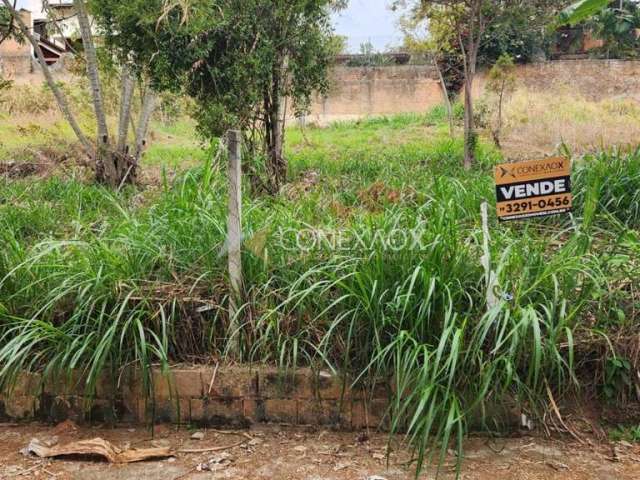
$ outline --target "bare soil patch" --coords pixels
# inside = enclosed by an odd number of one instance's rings
[[[25,178],[30,176],[39,175],[46,171],[46,165],[42,163],[28,162],[21,162],[10,161],[6,162],[0,162],[0,175],[10,179]]]
[[[70,169],[84,168],[88,166],[87,161],[82,159],[82,154],[78,151],[79,147],[66,145],[62,145],[57,147],[26,148],[14,154],[13,159],[5,161],[0,161],[0,176],[9,179],[19,179],[31,177],[44,178],[52,176]]]
[[[86,479],[114,480],[119,479],[145,480],[150,479],[254,479],[401,480],[414,478],[410,452],[401,446],[401,438],[393,438],[387,465],[387,436],[383,434],[341,433],[307,427],[271,426],[256,426],[246,431],[225,432],[214,430],[195,431],[164,426],[156,427],[154,434],[142,427],[120,426],[116,428],[96,427],[78,427],[69,422],[56,427],[42,424],[0,424],[0,479],[36,478],[65,480]],[[462,478],[480,480],[510,479],[625,480],[637,479],[640,475],[640,447],[628,444],[580,443],[569,440],[552,440],[528,436],[503,439],[471,438],[466,442]],[[98,437],[102,438],[122,448],[170,447],[174,451],[182,451],[171,458],[132,464],[112,464],[93,458],[42,459],[20,453],[33,438],[60,444]],[[455,452],[450,451],[442,478],[455,479]],[[435,478],[435,468],[430,468],[420,477],[426,479]]]

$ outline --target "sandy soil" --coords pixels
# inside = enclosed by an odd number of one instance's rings
[[[0,479],[36,479],[147,480],[157,479],[180,480],[238,479],[379,480],[414,479],[410,453],[400,446],[400,439],[394,439],[388,466],[386,460],[387,436],[382,434],[340,433],[310,428],[279,426],[257,426],[245,432],[223,432],[202,429],[203,439],[191,439],[194,431],[163,426],[155,428],[154,435],[146,429],[123,426],[116,428],[78,427],[70,422],[55,427],[41,424],[18,425],[8,424],[0,425]],[[527,436],[504,439],[471,438],[466,443],[462,478],[482,480],[538,480],[566,479],[627,480],[640,478],[640,447],[624,443],[612,445],[588,445],[565,439],[551,440]],[[19,452],[34,438],[62,445],[72,441],[101,437],[122,448],[143,448],[155,446],[169,446],[173,449],[203,449],[245,443],[225,450],[205,453],[179,453],[167,459],[124,465],[109,464],[98,459],[79,458],[43,459]],[[455,479],[455,452],[450,452],[442,478]],[[435,478],[435,469],[428,469],[421,478]]]

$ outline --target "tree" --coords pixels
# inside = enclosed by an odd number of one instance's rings
[[[12,15],[10,9],[3,5],[0,8],[0,44],[10,37],[16,35],[15,23]],[[13,5],[10,6],[15,9],[17,4],[17,0],[13,0]]]
[[[333,0],[185,0],[167,3],[161,0],[99,0],[92,4],[98,20],[105,30],[107,44],[124,55],[132,54],[137,63],[148,62],[154,84],[158,89],[184,92],[196,100],[195,114],[200,132],[209,140],[221,136],[230,128],[242,128],[252,158],[263,159],[249,166],[254,188],[275,193],[287,178],[287,163],[283,153],[285,119],[289,110],[299,115],[308,110],[312,94],[317,91],[324,92],[328,87],[327,74],[335,47],[329,10],[336,6]]]
[[[640,52],[640,41],[636,32],[640,27],[640,8],[637,2],[629,0],[618,0],[598,12],[587,24],[596,37],[602,39],[604,44],[603,49],[607,58],[622,58],[637,57]]]
[[[473,107],[473,87],[483,45],[489,44],[491,40],[495,40],[497,34],[504,31],[503,24],[514,18],[525,18],[522,12],[533,11],[541,12],[545,14],[527,17],[526,28],[532,31],[542,31],[542,25],[550,18],[550,12],[557,14],[557,3],[550,0],[417,0],[417,6],[414,11],[428,20],[430,30],[434,22],[450,33],[441,39],[459,50],[463,62],[464,80],[464,166],[469,170],[475,161],[475,149],[477,138],[475,127]],[[521,35],[520,29],[511,29]]]
[[[369,40],[360,44],[359,49],[359,55],[352,58],[347,62],[347,65],[353,67],[377,67],[390,65],[393,61],[389,56],[376,50],[374,46]]]
[[[132,154],[126,144],[131,111],[130,105],[132,96],[123,96],[118,135],[118,146],[114,143],[109,134],[104,106],[104,101],[96,50],[85,0],[74,0],[73,4],[76,10],[84,51],[84,59],[91,92],[96,123],[96,138],[93,143],[83,131],[71,109],[64,92],[56,82],[45,60],[44,55],[32,31],[31,26],[26,25],[13,4],[8,0],[2,0],[4,6],[11,16],[21,35],[29,41],[33,48],[47,84],[52,91],[60,110],[74,132],[85,153],[94,161],[96,181],[115,187],[135,181],[138,162],[142,152],[140,145],[144,145],[148,127],[149,118],[154,96],[153,92],[149,90],[136,132],[136,147]],[[129,82],[127,69],[123,73],[123,85]]]
[[[640,26],[640,7],[636,0],[582,0],[572,4],[559,13],[553,25],[555,27],[566,25],[586,24],[596,36],[604,41],[604,47],[607,57],[637,57],[640,46],[640,40],[637,35],[637,30]]]
[[[462,54],[464,75],[464,167],[469,170],[475,162],[475,149],[477,138],[473,114],[473,87],[477,66],[478,54],[483,34],[487,25],[486,8],[487,0],[421,0],[422,10],[428,19],[435,16],[446,17],[451,26]]]
[[[495,123],[491,125],[491,131],[494,142],[497,148],[501,148],[501,137],[503,122],[503,105],[505,97],[514,91],[516,82],[515,71],[515,65],[512,57],[507,54],[503,54],[497,61],[489,72],[487,87],[487,91],[493,96],[495,104]]]
[[[507,5],[490,8],[492,21],[488,25],[483,37],[478,60],[480,65],[488,67],[493,66],[504,53],[511,56],[516,63],[528,63],[539,57],[545,57],[550,51],[555,41],[556,32],[548,28],[553,22],[562,6],[568,2],[565,0],[537,0],[531,1],[513,2]]]

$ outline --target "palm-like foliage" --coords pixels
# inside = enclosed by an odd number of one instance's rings
[[[580,0],[563,10],[560,14],[557,22],[562,25],[570,24],[571,25],[575,25],[588,19],[608,6],[611,0]]]
[[[608,57],[621,58],[637,56],[640,43],[636,37],[636,29],[640,28],[640,9],[637,3],[629,1],[625,1],[620,3],[616,8],[606,8],[602,10],[589,22],[596,37],[604,40],[604,48]]]

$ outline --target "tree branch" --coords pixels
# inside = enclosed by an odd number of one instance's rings
[[[97,124],[98,140],[99,144],[108,144],[108,131],[98,67],[97,57],[90,24],[84,2],[84,0],[74,0],[74,5],[76,9],[86,58],[87,74],[90,82]]]
[[[7,26],[6,31],[1,34],[3,35],[0,35],[0,44],[13,35],[15,26],[14,23],[14,18],[12,14],[11,20]],[[17,0],[14,0],[13,7],[11,8],[15,9],[17,4]]]
[[[156,94],[151,88],[147,88],[144,98],[138,125],[136,132],[136,146],[134,156],[137,162],[142,154],[146,143],[146,138],[151,117],[155,108],[156,98]]]
[[[130,73],[128,65],[125,64],[122,69],[121,79],[122,85],[120,104],[119,121],[117,143],[117,151],[121,153],[125,152],[128,133],[129,122],[133,98],[134,83]]]

